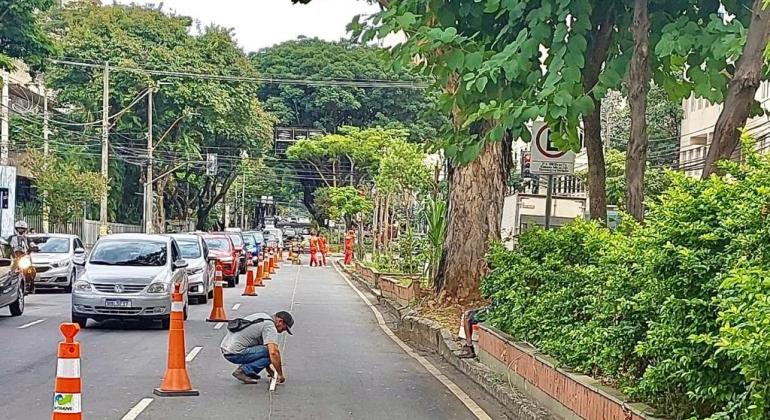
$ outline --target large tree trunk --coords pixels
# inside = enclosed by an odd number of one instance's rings
[[[646,115],[647,105],[647,93],[649,89],[650,72],[649,65],[649,29],[648,0],[635,0],[634,9],[634,23],[632,29],[635,43],[633,55],[630,64],[627,83],[629,95],[629,104],[631,115],[630,136],[627,149],[625,170],[627,182],[626,201],[626,209],[636,220],[641,222],[644,217],[644,180],[646,164],[648,140]]]
[[[436,281],[436,288],[441,300],[448,303],[461,302],[470,302],[480,299],[479,283],[486,270],[487,264],[485,258],[490,241],[500,240],[502,213],[510,164],[511,142],[509,137],[500,142],[487,142],[479,156],[468,164],[462,165],[450,164],[448,173],[449,191],[446,235]]]
[[[584,139],[588,161],[589,218],[606,222],[607,218],[606,193],[606,174],[605,161],[601,131],[601,99],[595,97],[592,91],[596,85],[604,63],[607,59],[610,42],[612,38],[616,14],[614,7],[610,6],[608,10],[596,7],[592,15],[592,27],[588,47],[586,51],[586,65],[583,70],[583,83],[584,89],[594,102],[594,111],[583,116],[583,122],[585,133]]]
[[[747,41],[742,54],[736,65],[735,73],[728,85],[728,89],[722,110],[716,124],[712,141],[705,160],[701,179],[705,179],[717,170],[718,160],[729,159],[739,143],[740,137],[740,129],[745,126],[753,102],[762,77],[762,69],[764,62],[764,52],[770,36],[770,7],[764,7],[765,0],[755,0],[752,9],[752,16],[747,35]]]

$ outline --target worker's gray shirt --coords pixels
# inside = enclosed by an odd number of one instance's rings
[[[237,354],[242,352],[247,348],[271,343],[277,345],[279,336],[276,328],[271,316],[265,313],[257,313],[243,317],[248,320],[254,320],[260,318],[267,320],[249,326],[244,329],[237,332],[232,332],[228,331],[220,345],[221,349],[224,354]]]

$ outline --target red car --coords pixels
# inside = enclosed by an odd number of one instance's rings
[[[209,250],[209,256],[215,258],[217,263],[222,266],[222,274],[224,279],[229,287],[233,287],[239,283],[239,274],[241,269],[240,262],[240,251],[237,250],[229,236],[223,233],[213,233],[211,234],[201,234]]]

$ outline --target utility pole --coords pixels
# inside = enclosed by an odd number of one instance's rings
[[[44,159],[47,160],[49,153],[49,114],[47,92],[44,83],[40,83],[40,90],[43,96],[43,147]],[[47,199],[47,193],[44,193],[44,205],[42,217],[43,233],[49,233],[49,223]]]
[[[0,74],[2,78],[2,93],[0,99],[0,165],[7,166],[8,162],[9,134],[9,86],[10,80],[7,71],[3,70]]]
[[[109,131],[109,62],[104,62],[103,79],[102,129],[101,150],[101,171],[102,177],[105,183],[109,182],[108,166],[109,146],[109,139],[108,135]],[[100,199],[100,236],[105,236],[108,232],[108,191],[106,188]]]
[[[153,233],[153,204],[154,200],[153,193],[153,113],[153,91],[151,87],[148,93],[148,113],[147,118],[148,122],[147,143],[147,149],[148,159],[146,171],[145,209],[145,233]]]
[[[241,184],[242,188],[241,199],[241,228],[245,230],[245,178],[245,174],[241,175],[242,180]]]

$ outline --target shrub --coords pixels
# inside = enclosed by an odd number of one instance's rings
[[[601,378],[624,389],[631,397],[650,403],[663,414],[676,418],[770,418],[770,226],[767,216],[770,211],[770,158],[748,153],[747,163],[726,165],[727,176],[711,178],[702,182],[675,175],[672,186],[649,209],[644,227],[627,222],[614,233],[594,222],[578,221],[555,231],[533,230],[522,235],[515,251],[493,246],[489,256],[491,270],[482,283],[482,292],[493,301],[490,322],[518,339],[527,340],[569,367]]]

